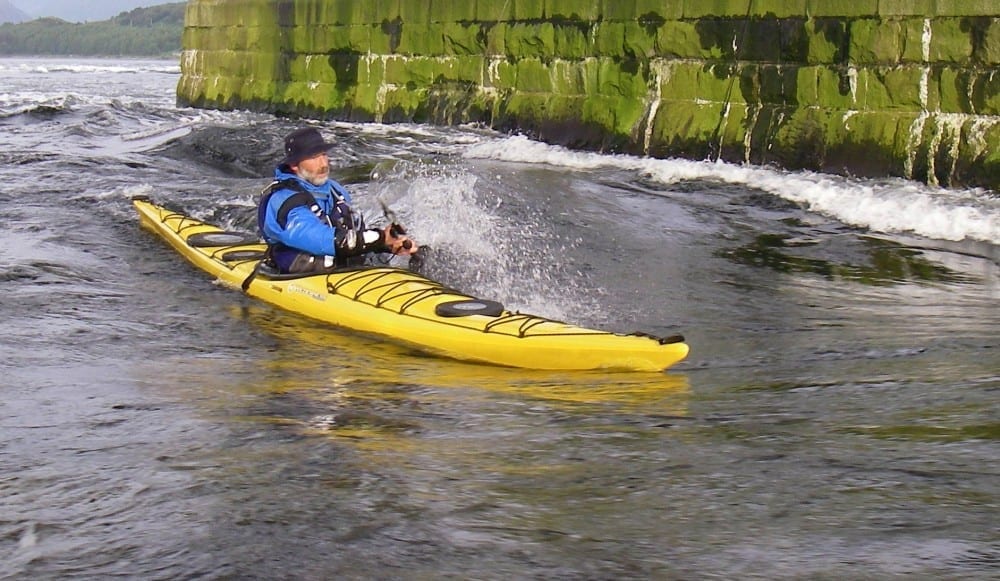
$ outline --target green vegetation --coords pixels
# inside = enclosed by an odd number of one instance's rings
[[[184,23],[185,2],[177,2],[124,12],[113,18],[105,21],[82,23],[70,23],[57,18],[43,18],[15,24],[7,23],[0,26],[0,55],[64,55],[87,56],[162,56],[180,52]]]

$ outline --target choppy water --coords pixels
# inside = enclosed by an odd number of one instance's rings
[[[733,578],[992,578],[1000,565],[1000,450],[997,446],[1000,376],[1000,202],[995,192],[942,190],[894,180],[872,181],[720,164],[576,153],[474,128],[324,124],[341,145],[333,153],[334,174],[355,190],[360,206],[377,217],[376,194],[389,201],[419,240],[435,248],[426,272],[447,284],[539,314],[612,330],[686,334],[692,349],[690,358],[666,374],[552,373],[484,367],[437,359],[280,312],[219,287],[138,227],[128,199],[138,193],[234,228],[252,230],[254,197],[266,183],[292,121],[256,114],[176,109],[172,100],[179,69],[173,62],[0,59],[0,322],[0,578],[490,579]]]

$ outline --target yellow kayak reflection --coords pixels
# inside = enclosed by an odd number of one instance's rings
[[[233,316],[244,319],[274,343],[269,359],[257,361],[259,368],[253,391],[295,395],[323,403],[330,417],[308,419],[303,427],[308,431],[355,438],[384,437],[387,433],[406,432],[406,422],[386,421],[386,414],[365,412],[374,405],[383,409],[418,398],[425,399],[456,397],[454,392],[444,396],[437,389],[462,390],[462,397],[480,400],[501,398],[532,401],[558,411],[581,413],[598,406],[604,409],[666,417],[687,415],[688,379],[683,374],[579,371],[570,372],[522,369],[468,363],[435,357],[372,337],[316,324],[310,320],[267,307],[245,306],[232,308]],[[285,424],[288,419],[272,418]]]

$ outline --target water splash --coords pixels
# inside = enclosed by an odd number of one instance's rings
[[[366,214],[372,214],[379,198],[391,207],[419,243],[432,249],[431,259],[423,272],[428,276],[465,292],[504,303],[509,309],[526,311],[557,319],[574,320],[564,309],[581,302],[566,296],[575,292],[567,282],[571,278],[554,259],[566,251],[567,243],[554,234],[541,213],[525,208],[522,202],[511,198],[517,193],[505,191],[502,181],[474,174],[469,169],[440,163],[398,162],[377,167],[378,178],[371,183],[369,194],[360,201]]]

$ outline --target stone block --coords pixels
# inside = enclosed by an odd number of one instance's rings
[[[514,0],[505,0],[501,1],[489,0],[476,0],[476,20],[482,23],[511,22],[515,20],[514,13],[515,5]],[[414,1],[412,0],[400,0],[403,1]]]
[[[294,27],[289,30],[287,37],[289,41],[287,46],[290,51],[294,53],[305,53],[314,52],[313,47],[318,44],[316,41],[316,36],[322,36],[325,32],[316,28],[304,27]]]
[[[862,18],[872,18],[878,15],[878,0],[807,0],[806,10],[809,17],[829,17]]]
[[[712,64],[693,62],[672,62],[667,72],[663,75],[659,92],[666,99],[687,101],[736,102],[743,102],[744,98],[737,80],[729,74],[735,70],[731,64]]]
[[[444,44],[444,54],[457,55],[483,54],[485,50],[485,36],[480,25],[476,23],[461,22],[451,22],[438,24],[443,36]]]
[[[417,88],[411,87],[399,87],[389,89],[383,92],[380,105],[380,114],[385,122],[408,122],[418,120],[420,109],[426,98],[427,89],[422,87]]]
[[[592,40],[593,44],[594,56],[602,57],[623,58],[627,56],[625,52],[625,24],[620,22],[603,22],[595,27]]]
[[[970,98],[971,90],[970,80],[971,76],[968,71],[959,69],[942,68],[937,75],[937,91],[939,98],[939,107],[942,112],[957,113],[973,113],[973,108]]]
[[[748,12],[749,4],[749,0],[684,0],[683,15],[683,19],[724,18],[745,18]]]
[[[208,18],[208,7],[204,1],[200,0],[189,0],[186,4],[184,17],[185,27],[195,27],[206,26],[210,21]]]
[[[602,9],[602,0],[546,0],[545,7],[546,18],[552,19],[554,23],[559,23],[568,21],[573,22],[595,22],[601,19]]]
[[[287,83],[282,88],[281,103],[294,106],[295,110],[301,111],[312,116],[317,112],[327,110],[341,110],[345,104],[344,95],[328,86],[322,86],[309,82],[296,81]]]
[[[596,93],[603,96],[612,96],[625,99],[643,97],[647,94],[647,84],[642,74],[625,66],[619,61],[613,59],[603,58],[598,60],[598,72]]]
[[[311,53],[347,52],[368,53],[372,46],[372,28],[368,25],[331,25],[327,26],[302,26],[293,28],[290,37],[292,42],[291,47],[294,52]]]
[[[216,27],[225,26],[256,26],[264,24],[274,26],[274,6],[267,0],[249,0],[239,3],[200,0],[187,3],[185,11],[185,26],[194,26]]]
[[[352,5],[340,2],[294,2],[294,24],[298,26],[337,25],[349,25],[359,21],[358,15],[356,15]]]
[[[510,33],[510,29],[513,25],[503,22],[492,24],[484,23],[482,24],[485,35],[485,53],[489,56],[499,56],[507,54],[506,39]]]
[[[984,66],[990,68],[1000,68],[1000,17],[994,17],[982,26],[982,37],[983,41],[974,54],[974,60]]]
[[[968,119],[963,127],[960,142],[958,159],[955,165],[955,172],[959,185],[969,185],[983,187],[996,191],[1000,191],[1000,148],[990,146],[1000,142],[1000,123],[994,122],[982,122],[975,119]]]
[[[431,21],[431,2],[428,0],[420,0],[416,1],[410,0],[401,0],[398,5],[399,17],[404,25],[428,25]]]
[[[779,20],[772,18],[761,18],[740,22],[738,26],[735,57],[740,60],[764,62],[778,62],[782,61],[781,26]]]
[[[604,140],[612,151],[619,151],[628,141],[633,132],[637,122],[642,118],[645,111],[644,103],[640,100],[634,99],[622,99],[601,95],[592,95],[584,101],[582,108],[582,121],[586,124],[604,128],[606,135]]]
[[[850,36],[849,30],[850,22],[842,19],[826,17],[811,19],[805,24],[804,29],[808,46],[806,58],[806,62],[810,64],[841,64],[847,61],[848,56]]]
[[[445,54],[445,43],[440,24],[422,24],[404,23],[400,31],[399,42],[396,52],[400,54],[428,56],[439,56]]]
[[[555,143],[572,146],[581,143],[579,135],[566,135],[576,132],[569,129],[574,125],[579,125],[583,115],[585,97],[577,95],[552,95],[547,102],[547,109],[550,117],[544,120],[539,128],[539,137],[549,143]]]
[[[274,7],[272,3],[267,0],[251,0],[233,7],[231,3],[225,3],[225,10],[228,20],[234,24],[241,26],[274,26],[275,22],[274,15]]]
[[[584,65],[577,61],[555,60],[549,64],[552,93],[556,95],[585,96],[588,91],[587,75]]]
[[[760,123],[758,111],[762,110],[762,106],[739,103],[732,103],[724,112],[717,129],[713,134],[713,140],[710,144],[712,151],[719,159],[736,163],[744,163],[748,157],[747,146],[747,134],[755,130],[761,138],[762,145],[766,143],[768,136],[768,123]],[[758,122],[754,124],[753,114]],[[759,149],[766,149],[763,145]],[[753,138],[750,145],[753,146]]]
[[[600,83],[601,70],[603,63],[603,59],[590,58],[579,62],[580,74],[583,80],[586,92],[589,95],[597,94]]]
[[[700,36],[697,30],[695,21],[668,21],[659,28],[656,40],[656,55],[668,58],[688,59],[705,57]],[[708,58],[721,58],[721,50],[713,54],[709,52]]]
[[[752,63],[742,63],[737,69],[735,78],[730,78],[731,88],[723,98],[724,102],[733,102],[733,96],[738,92],[739,96],[738,102],[750,104],[759,104],[766,98],[771,101],[776,96],[780,101],[780,86],[777,82],[777,76],[774,65]],[[763,86],[766,81],[768,86]],[[761,69],[769,69],[765,72]]]
[[[908,18],[898,20],[900,32],[901,43],[900,62],[905,63],[922,63],[927,62],[924,57],[925,43],[930,38],[925,36],[926,26],[929,22],[921,18]]]
[[[669,101],[661,104],[652,125],[650,154],[661,156],[678,156],[696,159],[707,159],[712,152],[717,142],[720,129],[726,121],[727,107],[722,103],[713,102]]]
[[[931,21],[931,34],[929,51],[931,62],[941,62],[966,64],[970,62],[973,52],[973,39],[965,19],[953,18],[943,18]],[[1000,12],[1000,4],[996,9]]]
[[[394,21],[401,18],[401,4],[410,0],[367,0],[365,1],[373,4],[373,20],[370,24],[377,24]]]
[[[256,101],[265,102],[270,102],[276,93],[276,85],[269,79],[262,79],[258,77],[243,77],[243,83],[238,97],[243,100],[252,102]]]
[[[861,110],[868,111],[882,111],[900,108],[894,104],[894,99],[890,88],[885,78],[887,73],[892,71],[892,67],[865,67],[857,69],[856,90],[856,102]],[[920,98],[919,79],[908,87],[904,85],[897,88],[903,91],[911,90],[910,97],[919,104]],[[895,81],[900,81],[897,77]]]
[[[816,87],[816,103],[819,107],[837,110],[863,110],[867,108],[867,101],[869,94],[867,80],[867,69],[858,69],[854,67],[814,67]]]
[[[398,45],[399,37],[396,29],[378,24],[367,25],[369,45],[359,52],[370,53],[376,55],[389,55],[393,53]],[[401,28],[397,31],[401,33]]]
[[[807,0],[753,0],[751,6],[752,11],[750,16],[761,18],[785,18],[800,17],[804,18],[807,13]]]
[[[353,114],[357,115],[361,111],[372,121],[376,122],[380,121],[382,115],[381,104],[384,89],[381,84],[369,83],[363,83],[354,88],[351,95],[350,106]]]
[[[221,30],[217,29],[186,27],[182,35],[182,47],[194,51],[201,56],[210,51],[225,49],[228,42],[228,35]]]
[[[478,15],[478,0],[421,0],[430,4],[429,21],[435,23],[467,23],[476,22]]]
[[[531,22],[545,19],[545,0],[504,0],[504,2],[510,2],[513,6],[513,19],[516,21],[527,21]]]
[[[360,58],[358,70],[358,89],[373,87],[377,88],[386,82],[386,63],[388,59],[397,58],[383,55],[364,55]]]
[[[448,78],[463,83],[468,83],[481,84],[484,78],[486,62],[482,55],[463,55],[448,59],[448,66],[450,73]]]
[[[281,46],[282,40],[277,30],[272,27],[246,27],[242,29],[244,35],[242,42],[238,41],[229,46],[238,47],[243,47],[251,53],[255,53],[263,51],[275,51]]]
[[[304,57],[303,72],[303,79],[307,79],[311,82],[330,83],[334,83],[338,82],[337,72],[331,65],[331,59],[326,55],[308,55]],[[356,84],[357,74],[355,70],[355,74],[352,78],[352,84]]]
[[[742,38],[744,20],[729,18],[702,18],[695,23],[695,29],[699,36],[702,58],[730,61],[734,60]]]
[[[936,12],[936,0],[879,0],[877,12],[880,17],[886,18],[906,16],[929,17],[933,17]]]
[[[372,24],[381,20],[378,16],[378,5],[374,2],[311,1],[313,2],[294,2],[294,9],[293,24],[299,26],[354,25]]]
[[[394,55],[382,58],[382,78],[384,83],[394,85],[405,85],[410,82],[414,77],[409,70],[409,64],[413,57]]]
[[[997,16],[998,10],[996,0],[935,0],[936,4],[936,16],[954,16],[958,17],[977,16]]]
[[[809,56],[809,34],[807,30],[807,20],[803,17],[778,19],[779,39],[779,62],[786,63],[806,63]]]
[[[536,58],[526,58],[517,61],[515,65],[516,71],[516,81],[514,87],[518,92],[543,93],[550,94],[553,89],[550,70],[546,64]]]
[[[590,29],[594,24],[579,22],[557,22],[552,25],[554,47],[553,48],[554,53],[558,58],[579,60],[593,56],[594,52],[590,42]]]
[[[601,0],[601,13],[605,21],[632,22],[643,21],[647,24],[656,23],[661,23],[668,20],[680,20],[684,14],[684,0]]]
[[[970,80],[972,89],[971,94],[971,98],[973,110],[976,114],[983,115],[990,115],[995,116],[1000,115],[1000,74],[995,71],[990,71],[976,72]]]
[[[650,28],[633,21],[623,23],[623,53],[629,58],[637,58],[643,60],[647,60],[656,56],[657,52],[656,44],[658,28]]]
[[[816,66],[801,66],[795,68],[795,91],[794,100],[799,106],[806,107],[814,107],[820,105],[818,89],[818,75],[821,68]]]
[[[415,56],[387,59],[385,63],[385,82],[393,85],[415,87],[424,87],[432,85],[438,77],[442,75],[445,69],[444,61],[434,58]]]
[[[859,175],[887,175],[904,176],[907,158],[912,155],[913,144],[913,128],[920,116],[918,112],[899,112],[873,111],[838,119],[831,119],[833,125],[843,126],[834,133],[839,138],[827,144],[831,157],[836,154],[836,163],[840,168],[857,167]]]
[[[875,77],[880,79],[886,90],[888,101],[878,109],[891,110],[919,111],[925,109],[921,93],[922,79],[926,72],[922,67],[902,67],[900,68],[883,68],[875,71]]]
[[[487,66],[487,86],[500,90],[505,90],[512,89],[516,85],[517,77],[517,68],[515,62],[507,59],[494,58]]]
[[[743,92],[746,103],[763,103],[779,105],[789,105],[798,104],[799,95],[797,86],[799,80],[798,65],[785,65],[765,64],[754,67],[756,73],[754,77],[748,77],[751,67],[747,67],[747,71],[741,73],[741,88],[747,86],[749,81],[756,80],[757,93],[753,98],[745,89]]]
[[[498,114],[500,118],[499,122],[510,129],[535,131],[538,127],[549,115],[550,95],[514,92],[509,95],[501,105]]]
[[[871,18],[853,20],[850,27],[850,38],[849,59],[852,64],[894,64],[900,62],[903,53],[902,42],[902,24],[897,20],[883,21]]]
[[[504,40],[505,54],[516,59],[529,58],[542,58],[554,56],[555,48],[555,39],[554,26],[550,23],[531,24],[527,23],[516,23],[506,27]]]

